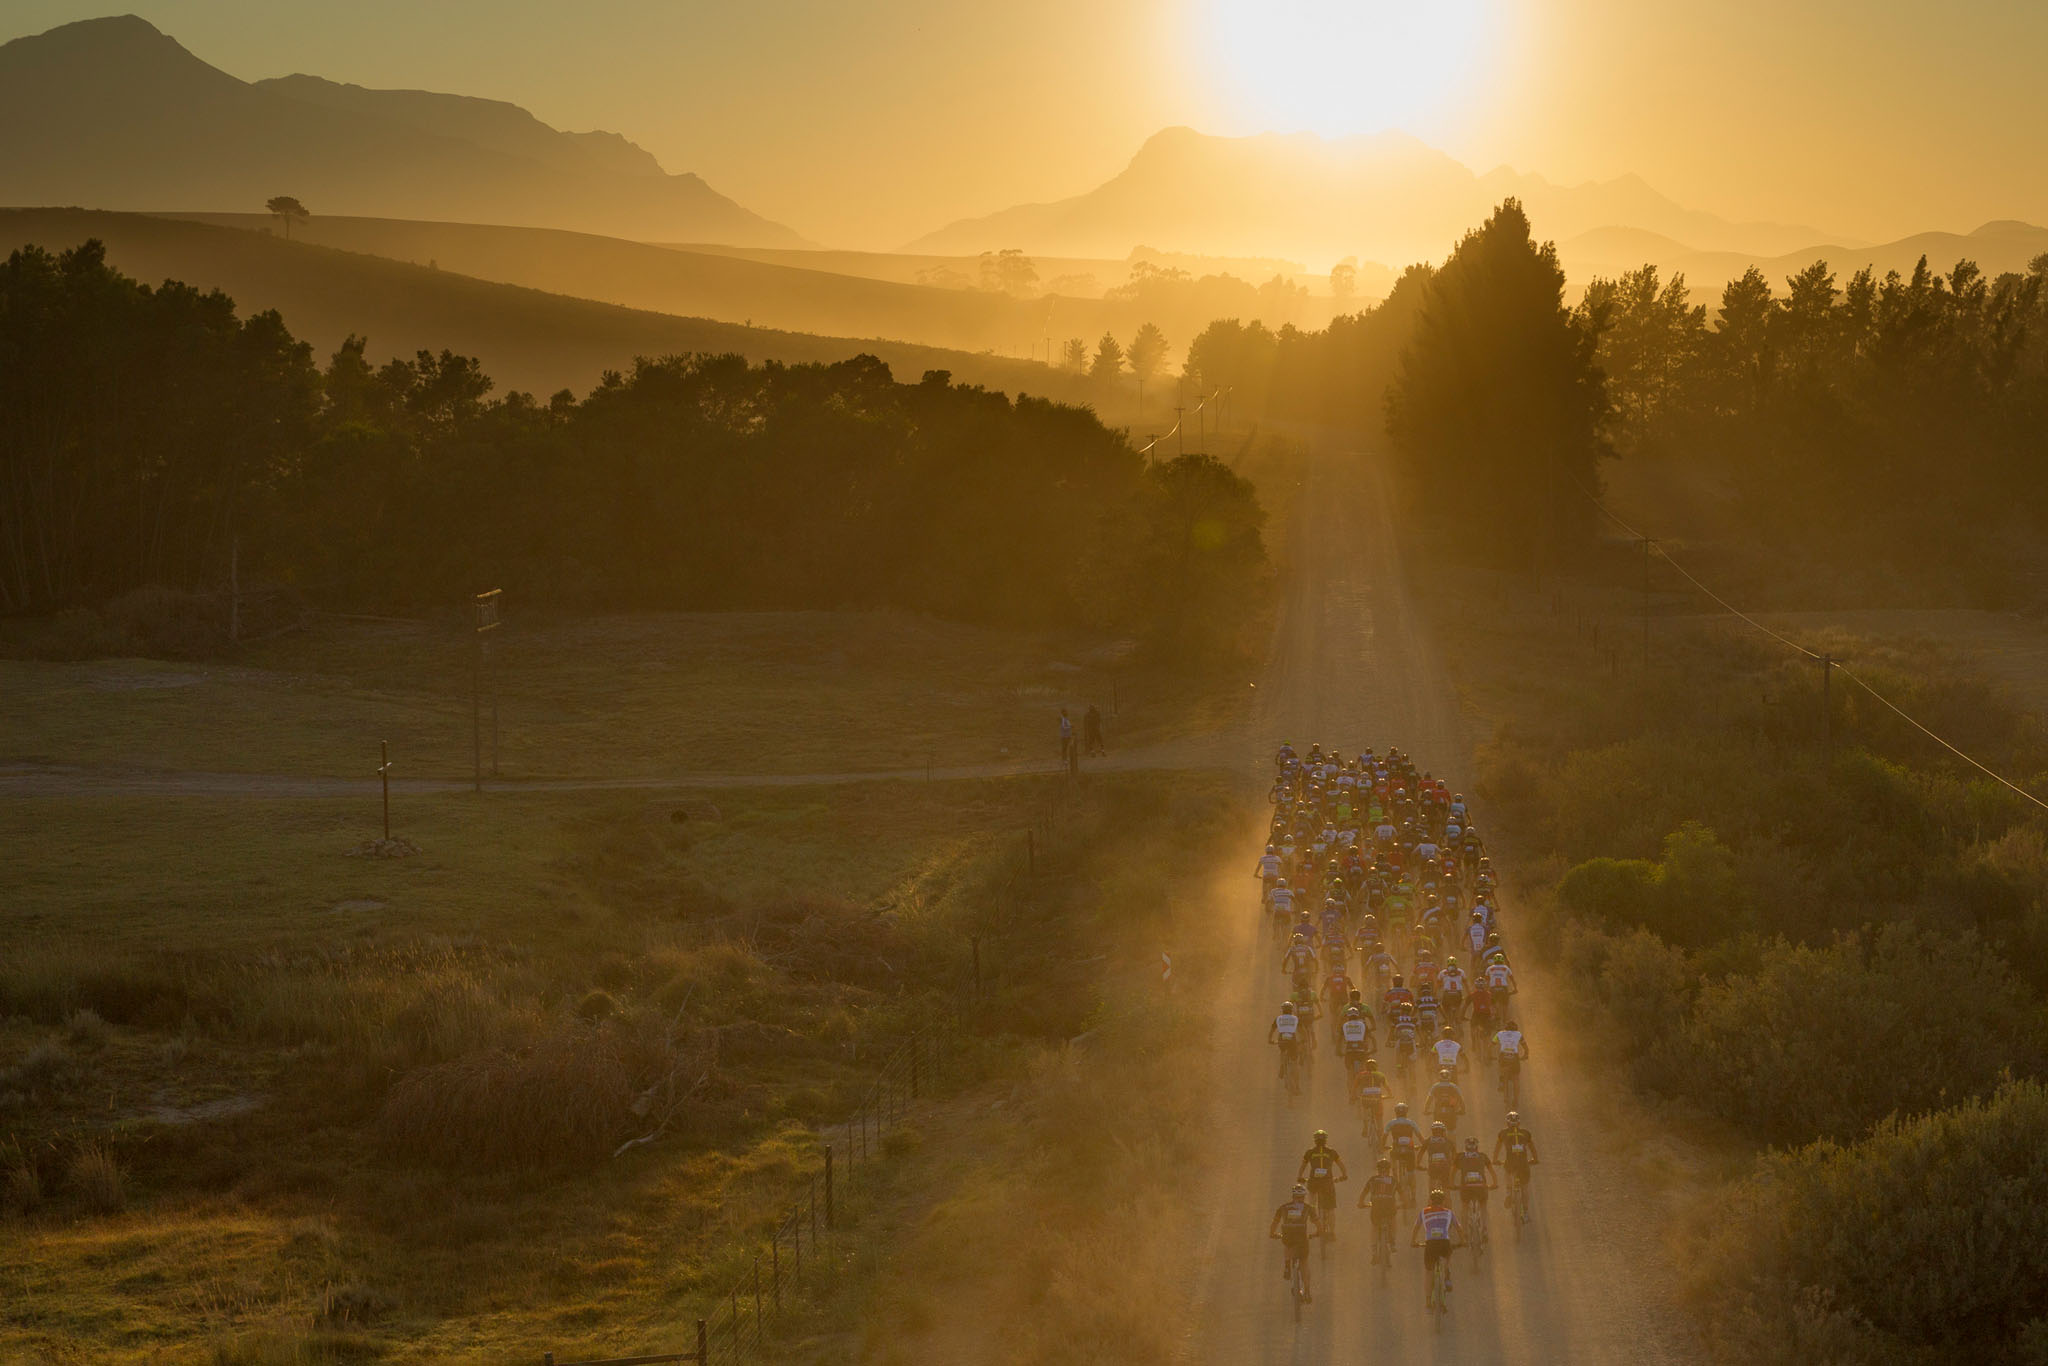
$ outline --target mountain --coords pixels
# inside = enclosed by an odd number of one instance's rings
[[[1722,251],[1705,251],[1655,233],[1613,228],[1595,230],[1560,242],[1557,247],[1575,292],[1594,275],[1610,277],[1654,263],[1665,276],[1682,271],[1697,300],[1716,300],[1723,285],[1755,265],[1781,294],[1788,278],[1818,261],[1826,261],[1841,281],[1867,265],[1880,277],[1893,270],[1909,276],[1923,255],[1933,269],[1946,273],[1960,260],[1971,259],[1989,275],[2026,272],[2034,259],[2048,253],[2048,228],[2007,220],[1985,224],[1969,234],[1927,232],[1876,245],[1810,244],[1779,255]]]
[[[1677,237],[1703,248],[1783,253],[1826,236],[1818,230],[1769,224],[1735,224],[1681,207],[1634,176],[1570,187],[1502,168],[1481,175],[1405,133],[1389,132],[1336,139],[1301,133],[1228,138],[1173,127],[1150,137],[1122,173],[1086,194],[1053,203],[1024,205],[952,224],[906,247],[905,251],[955,253],[1014,247],[1041,253],[1116,257],[1140,242],[1165,249],[1243,255],[1282,254],[1326,262],[1353,255],[1392,264],[1441,259],[1462,233],[1478,225],[1502,198],[1520,197],[1544,238],[1564,238],[1614,224]]]
[[[865,351],[886,361],[900,380],[914,381],[928,369],[948,369],[957,381],[1075,401],[1089,397],[1079,378],[1031,362],[896,341],[788,332],[634,309],[465,276],[455,271],[296,241],[271,234],[151,215],[72,209],[0,210],[0,257],[26,243],[57,251],[96,237],[105,243],[110,264],[149,284],[171,279],[229,294],[243,314],[276,308],[296,337],[311,343],[322,363],[350,333],[367,337],[372,362],[446,348],[478,358],[501,390],[519,389],[545,396],[564,387],[587,391],[607,369],[628,369],[635,357],[695,352],[730,353],[791,363],[840,360]]]
[[[212,67],[140,18],[128,16],[79,22],[0,45],[0,194],[12,204],[80,204],[119,209],[255,209],[275,194],[293,194],[315,214],[331,212],[548,226],[650,239],[719,241],[761,246],[803,246],[797,233],[757,216],[688,174],[668,175],[648,153],[613,133],[560,133],[511,104],[417,91],[376,91],[300,75],[250,84]]]

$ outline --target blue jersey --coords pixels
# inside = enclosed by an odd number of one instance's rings
[[[1450,1240],[1455,1222],[1455,1214],[1451,1210],[1432,1207],[1425,1207],[1420,1216],[1420,1220],[1427,1241],[1446,1241]]]

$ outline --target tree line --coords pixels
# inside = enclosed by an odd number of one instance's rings
[[[225,581],[231,561],[337,607],[398,611],[454,602],[483,587],[503,587],[534,603],[595,609],[895,607],[997,623],[1085,626],[1134,634],[1181,657],[1234,649],[1257,607],[1264,571],[1263,514],[1250,484],[1205,458],[1149,464],[1087,409],[954,384],[943,371],[903,385],[869,355],[829,365],[751,365],[738,356],[643,357],[584,396],[497,395],[476,360],[444,352],[373,365],[363,338],[350,338],[322,366],[275,312],[239,318],[230,298],[171,282],[153,290],[110,269],[96,241],[57,256],[33,247],[12,253],[0,279],[0,608],[17,614],[102,602],[149,584],[211,589]]]

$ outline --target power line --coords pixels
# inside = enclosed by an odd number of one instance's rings
[[[1596,509],[1631,536],[1642,541],[1698,591],[1744,623],[1799,654],[1841,672],[1868,695],[1943,748],[2034,805],[2048,812],[2048,802],[2019,786],[1930,729],[1832,656],[1821,654],[1786,637],[1730,603],[1678,563],[1663,546],[1619,517],[1568,470],[1565,474]]]

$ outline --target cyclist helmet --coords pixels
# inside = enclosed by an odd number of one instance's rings
[[[1408,1106],[1407,1102],[1397,1102],[1395,1106],[1395,1113],[1397,1117],[1406,1117],[1408,1112]]]
[[[1326,1130],[1317,1129],[1312,1136],[1313,1142],[1319,1146],[1326,1145],[1328,1141],[1328,1134]]]
[[[1447,1127],[1445,1123],[1441,1121],[1437,1121],[1432,1123],[1432,1134],[1439,1134],[1447,1133]]]
[[[1284,1001],[1280,1009],[1281,1013],[1293,1013],[1295,1009],[1295,1002],[1291,999]]]
[[[1286,877],[1282,876],[1276,880],[1276,887],[1284,888],[1288,886],[1288,881]]]
[[[1305,1198],[1308,1193],[1308,1189],[1305,1183],[1297,1182],[1292,1189],[1293,1196],[1298,1199]]]
[[[1451,1080],[1451,1072],[1447,1067],[1439,1070],[1439,1080],[1447,1082]]]
[[[1433,1203],[1441,1204],[1447,1200],[1446,1192],[1441,1189],[1431,1190],[1430,1199]]]
[[[1511,1125],[1519,1122],[1519,1112],[1512,1110],[1507,1113],[1506,1119]]]
[[[1468,1136],[1465,1141],[1465,1148],[1469,1151],[1476,1151],[1478,1147],[1478,1141],[1476,1137]]]
[[[1519,1032],[1519,1026],[1517,1022],[1511,1019],[1507,1024],[1507,1030]]]
[[[1377,1160],[1377,1169],[1381,1171],[1387,1171],[1391,1169],[1391,1159],[1382,1157]]]
[[[1392,987],[1397,989],[1403,987],[1403,975],[1396,973],[1392,980]]]
[[[1278,848],[1273,844],[1270,843],[1266,846],[1265,853],[1270,855],[1276,853]]]
[[[1447,1024],[1443,1026],[1441,1033],[1443,1037],[1449,1038],[1454,1036],[1455,1031],[1453,1026]]]

